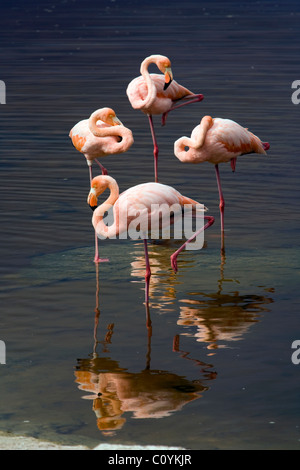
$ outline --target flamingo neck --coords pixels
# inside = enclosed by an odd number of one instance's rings
[[[114,216],[114,221],[112,225],[108,226],[104,223],[103,218],[105,213],[113,208],[119,196],[119,188],[117,183],[114,179],[109,176],[104,176],[107,181],[107,186],[110,191],[110,194],[107,200],[103,203],[94,211],[92,221],[95,230],[98,236],[100,235],[106,238],[111,238],[117,234],[117,227],[115,218]]]
[[[103,120],[102,117],[101,113],[95,112],[90,116],[88,123],[90,131],[97,137],[105,137],[115,135],[119,135],[120,129],[120,128],[125,127],[120,125],[114,126],[110,125]],[[98,127],[96,122],[100,120],[103,122],[108,126],[106,127]]]
[[[200,125],[195,128],[191,135],[192,147],[195,149],[200,149],[204,144],[206,137],[207,133],[209,130],[213,125],[213,119],[209,116],[204,116],[201,121]]]
[[[177,140],[174,144],[174,153],[177,158],[183,162],[191,162],[192,158],[191,159],[191,154],[193,150],[194,146],[193,148],[194,143],[192,139],[185,136]]]
[[[155,63],[156,64],[159,57],[160,56],[153,55],[148,57],[143,61],[141,65],[140,72],[144,79],[146,83],[147,87],[147,95],[145,99],[143,102],[142,108],[145,108],[151,106],[155,99],[157,94],[156,88],[154,83],[148,70],[148,68],[151,63]]]
[[[209,130],[213,125],[214,121],[210,116],[204,116],[201,121],[200,125],[196,126],[193,130],[190,138],[184,136],[176,141],[174,145],[174,153],[177,158],[183,162],[195,163],[199,161],[199,151],[201,152],[202,147],[204,146],[206,137]]]
[[[122,125],[117,125],[113,126],[108,124],[108,127],[98,127],[97,122],[101,117],[94,112],[89,119],[89,128],[93,135],[100,138],[107,137],[111,137],[115,136],[121,140],[116,142],[111,149],[110,153],[112,154],[125,152],[131,146],[133,142],[133,138],[131,130]]]

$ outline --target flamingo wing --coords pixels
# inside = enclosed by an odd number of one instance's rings
[[[164,90],[165,80],[164,76],[157,74],[151,74],[151,77],[156,87],[157,91],[157,98],[166,98],[173,101],[173,102],[184,98],[185,97],[193,94],[191,91],[184,87],[174,80],[171,83],[166,90]]]
[[[119,200],[126,202],[131,205],[144,205],[151,212],[151,206],[158,204],[166,204],[170,206],[174,204],[178,204],[182,205],[182,202],[186,200],[192,201],[191,199],[185,198],[176,190],[170,186],[158,183],[154,183],[143,183],[130,188],[122,193],[119,198]]]
[[[75,148],[80,152],[86,155],[87,157],[92,159],[109,155],[113,153],[112,148],[114,144],[118,143],[118,137],[114,136],[100,137],[93,135],[89,128],[89,120],[86,119],[79,122],[72,128],[69,135]],[[103,122],[102,120],[98,120],[96,124],[98,128],[106,128],[111,126]]]
[[[166,90],[164,90],[165,80],[163,75],[157,74],[149,74],[155,86],[156,90],[156,98],[149,108],[145,109],[144,112],[152,114],[161,114],[169,110],[174,102],[194,94],[186,88],[180,85],[174,80],[172,82]],[[141,75],[130,82],[126,92],[133,109],[143,109],[143,103],[146,99],[148,95],[148,88],[145,80]]]
[[[215,118],[213,127],[212,127],[207,136],[209,140],[212,139],[216,143],[218,142],[229,154],[233,154],[233,156],[237,156],[250,153],[260,153],[265,154],[266,152],[260,139],[256,136],[232,120],[226,119]]]
[[[122,227],[128,227],[129,223],[137,216],[141,222],[147,223],[151,221],[159,221],[163,218],[172,216],[181,213],[184,206],[188,204],[190,211],[193,208],[197,210],[206,210],[203,204],[182,195],[172,187],[158,183],[145,183],[133,187],[122,193],[115,205],[116,213],[119,212],[120,219],[118,219],[118,224],[122,217]],[[123,222],[127,219],[127,225]]]
[[[69,137],[70,137],[75,148],[80,152],[82,152],[82,150],[86,142],[89,135],[88,126],[88,120],[83,120],[79,122],[70,130]]]

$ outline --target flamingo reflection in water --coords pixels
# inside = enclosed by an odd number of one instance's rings
[[[226,347],[235,342],[242,340],[245,335],[253,324],[258,322],[263,312],[269,312],[268,305],[273,302],[271,295],[273,288],[263,288],[265,295],[253,294],[240,294],[237,286],[232,287],[229,292],[225,292],[224,285],[230,283],[240,284],[238,280],[231,279],[224,276],[224,270],[226,259],[224,255],[221,264],[221,277],[218,282],[218,288],[216,292],[190,292],[187,297],[179,300],[180,306],[180,313],[177,324],[186,328],[182,335],[195,337],[198,342],[207,343],[207,349],[214,350]]]
[[[179,276],[169,269],[169,263],[170,257],[176,248],[176,246],[180,244],[180,240],[151,240],[148,249],[149,261],[151,265],[151,283],[149,283],[149,299],[151,310],[156,309],[161,313],[165,313],[169,311],[173,311],[177,293],[178,285],[181,284],[186,272],[194,269],[196,257],[192,256],[186,251],[182,253],[180,261],[180,270],[181,276]],[[132,243],[132,248],[129,253],[131,258],[131,282],[135,284],[140,284],[144,283],[145,259],[143,249],[140,243]],[[205,248],[200,251],[203,252]]]
[[[178,344],[178,337],[174,343],[173,351],[185,360],[191,360],[197,367],[197,379],[189,380],[183,376],[171,372],[151,368],[151,349],[152,325],[150,317],[149,306],[146,305],[147,327],[147,350],[144,369],[139,372],[132,372],[120,365],[119,361],[112,358],[109,351],[115,326],[112,324],[108,325],[104,341],[95,341],[92,357],[78,360],[75,373],[75,380],[79,389],[89,393],[81,398],[93,400],[93,410],[96,416],[98,429],[104,433],[110,435],[123,427],[126,422],[126,413],[132,413],[132,417],[136,419],[161,419],[167,417],[171,414],[181,410],[185,405],[200,398],[204,392],[208,390],[210,382],[216,378],[216,372],[212,370],[212,365],[189,357],[189,353],[180,350]],[[98,354],[97,349],[102,344],[102,351]]]

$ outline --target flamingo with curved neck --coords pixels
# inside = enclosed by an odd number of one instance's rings
[[[98,160],[99,157],[104,157],[110,155],[124,153],[130,148],[134,141],[131,130],[125,127],[117,117],[114,110],[108,107],[104,107],[93,112],[90,117],[77,123],[71,130],[69,135],[75,148],[79,151],[84,154],[89,168],[90,183],[93,179],[92,170],[92,164],[94,160],[100,167],[103,175],[107,174],[107,170],[101,164]],[[94,261],[97,263],[101,261],[109,261],[106,259],[100,259],[98,249],[98,239],[95,233],[95,254]]]
[[[173,80],[173,75],[170,61],[166,56],[160,55],[152,55],[143,60],[140,69],[141,76],[134,79],[129,83],[126,93],[131,104],[134,109],[138,109],[147,114],[151,132],[154,149],[153,151],[154,155],[155,181],[158,182],[158,171],[157,167],[158,161],[158,154],[159,150],[155,133],[152,115],[158,115],[162,114],[162,125],[165,124],[168,113],[173,110],[191,103],[202,101],[204,97],[202,94],[195,94],[190,91]],[[148,68],[153,62],[164,75],[156,74],[150,74]]]
[[[105,238],[114,238],[126,231],[130,239],[130,224],[137,220],[141,227],[147,227],[144,232],[141,228],[144,238],[144,245],[146,265],[146,272],[145,279],[146,281],[145,300],[148,304],[149,296],[149,282],[151,274],[147,245],[147,234],[151,229],[153,220],[152,215],[157,211],[157,207],[169,207],[171,212],[176,205],[181,214],[183,209],[188,207],[192,215],[197,217],[197,213],[207,210],[203,205],[192,199],[182,195],[172,187],[158,183],[146,183],[137,185],[132,187],[120,194],[117,182],[111,177],[107,175],[101,175],[94,178],[91,183],[91,187],[87,201],[94,211],[92,223],[98,236]],[[177,272],[177,258],[180,252],[203,231],[214,223],[214,218],[211,216],[203,216],[207,223],[198,230],[177,250],[171,256],[171,265],[174,271]],[[105,212],[112,208],[114,218],[113,223],[108,227],[103,220]],[[110,192],[108,199],[97,208],[97,198],[108,188]],[[171,217],[167,223],[172,224]]]
[[[233,171],[235,171],[237,157],[251,153],[265,154],[270,147],[269,143],[262,142],[257,136],[230,119],[214,118],[210,116],[204,116],[199,125],[194,128],[190,137],[183,136],[174,143],[174,152],[176,157],[183,162],[194,163],[199,163],[207,161],[215,165],[216,176],[218,187],[220,203],[221,226],[222,238],[224,231],[224,211],[225,203],[222,191],[219,172],[219,163],[230,162]]]
[[[96,159],[110,155],[124,153],[130,148],[134,141],[131,130],[125,127],[117,117],[114,110],[105,106],[93,112],[90,117],[77,123],[71,130],[69,135],[75,148],[85,155],[90,171],[90,180],[92,180],[92,173],[91,169],[94,159],[101,168],[103,174],[107,174],[106,170]]]

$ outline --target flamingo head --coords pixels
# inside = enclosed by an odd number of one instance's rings
[[[101,175],[94,178],[93,179],[91,183],[91,186],[89,194],[87,200],[88,205],[90,206],[93,211],[97,208],[99,194],[100,196],[105,190],[108,186],[108,183],[106,179],[103,175]]]
[[[114,204],[119,195],[119,189],[117,183],[113,178],[108,175],[100,175],[93,178],[91,182],[91,186],[89,194],[87,200],[87,202],[93,211],[97,208],[98,198],[108,187],[111,192],[110,198],[106,201],[109,206]],[[106,204],[101,204],[104,205]]]
[[[107,125],[112,126],[122,125],[122,122],[118,119],[114,110],[108,107],[98,109],[92,113],[89,119],[89,126],[96,125],[97,120],[100,120],[107,124]]]
[[[97,208],[97,200],[96,189],[93,187],[91,187],[87,200],[87,202],[93,211]]]
[[[157,62],[157,65],[160,71],[164,74],[165,78],[165,82],[164,89],[165,90],[168,88],[171,83],[173,79],[173,75],[171,67],[171,63],[170,61],[167,57],[161,56]]]
[[[106,107],[107,108],[102,108],[101,113],[99,113],[99,118],[104,122],[107,124],[112,125],[110,126],[122,125],[122,123],[118,118],[116,115],[114,110],[110,108]]]

